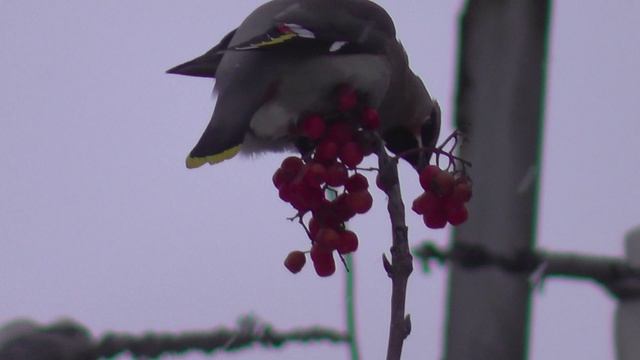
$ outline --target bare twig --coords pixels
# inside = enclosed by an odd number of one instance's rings
[[[405,220],[404,205],[402,200],[398,176],[397,160],[389,156],[385,151],[382,140],[378,138],[376,149],[378,157],[381,180],[388,198],[388,210],[391,222],[392,232],[391,263],[383,256],[383,263],[388,275],[392,281],[391,314],[387,360],[400,360],[404,341],[411,331],[411,324],[409,316],[405,316],[406,291],[408,278],[412,271],[412,257],[409,250],[408,239],[408,231]]]

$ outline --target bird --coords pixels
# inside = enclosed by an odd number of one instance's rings
[[[348,84],[359,92],[366,94],[368,103],[378,111],[381,123],[379,132],[387,149],[403,158],[419,171],[428,163],[431,153],[427,151],[409,151],[420,147],[433,148],[439,135],[441,112],[437,101],[432,99],[423,82],[409,67],[408,55],[397,37],[393,20],[384,8],[370,0],[272,0],[258,7],[235,29],[231,31],[216,45],[204,54],[170,69],[166,73],[215,79],[216,104],[210,121],[201,137],[186,159],[186,168],[196,168],[208,163],[216,164],[242,153],[251,154],[295,149],[290,130],[304,114],[310,111],[320,113],[330,111],[333,104],[326,95],[342,84]]]

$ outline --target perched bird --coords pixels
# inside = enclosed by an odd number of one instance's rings
[[[397,38],[394,24],[388,13],[380,6],[368,0],[273,0],[259,7],[249,15],[239,27],[229,33],[214,47],[203,55],[171,69],[167,73],[216,78],[215,89],[218,95],[212,118],[202,136],[187,158],[187,168],[195,168],[207,163],[214,164],[233,157],[240,151],[250,153],[291,149],[293,145],[290,130],[305,112],[329,112],[334,105],[327,95],[340,84],[348,84],[367,97],[368,104],[378,109],[381,121],[380,132],[388,149],[397,154],[420,146],[434,147],[440,128],[440,108],[430,96],[422,81],[410,70],[406,52]],[[415,167],[420,168],[428,162],[430,154],[414,152],[402,156]]]

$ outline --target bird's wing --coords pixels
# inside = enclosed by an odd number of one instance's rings
[[[282,68],[286,68],[285,64],[278,64],[274,67],[265,67],[264,63],[269,63],[269,54],[259,53],[228,53],[222,60],[219,66],[217,81],[225,84],[219,90],[215,108],[210,121],[200,139],[189,155],[186,163],[188,168],[196,168],[206,163],[215,164],[233,157],[238,153],[247,133],[250,129],[251,119],[255,113],[268,99],[267,95],[277,83]],[[229,73],[228,69],[236,65],[244,70]]]
[[[299,0],[272,2],[255,12],[258,16],[250,16],[241,27],[242,31],[233,39],[226,51],[299,51],[304,54],[359,53],[370,53],[382,51],[385,40],[395,39],[395,29],[391,19],[384,9],[369,0]],[[267,16],[269,21],[263,21]]]
[[[344,53],[345,47],[350,44],[348,37],[340,34],[334,31],[328,31],[324,29],[319,29],[311,30],[300,24],[282,22],[276,24],[267,31],[256,36],[248,40],[227,48],[226,51],[293,51],[306,54],[319,53]]]
[[[228,47],[231,40],[235,34],[236,28],[230,32],[214,47],[201,56],[167,70],[167,73],[191,76],[211,78],[215,78],[219,64],[222,59],[224,52]]]

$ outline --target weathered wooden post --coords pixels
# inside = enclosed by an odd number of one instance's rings
[[[519,1],[469,0],[461,21],[457,113],[456,118],[459,128],[469,134],[461,149],[461,156],[473,163],[470,173],[474,183],[474,197],[469,207],[470,219],[455,232],[455,241],[482,245],[495,254],[510,256],[532,249],[535,242],[535,222],[544,94],[547,32],[549,22],[550,0],[525,0]],[[450,273],[449,298],[444,360],[518,360],[526,358],[530,296],[530,287],[526,275],[511,273],[497,268],[467,269],[452,263]]]

